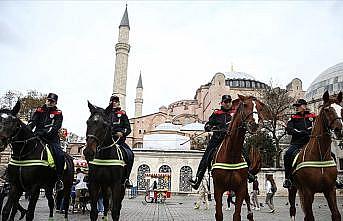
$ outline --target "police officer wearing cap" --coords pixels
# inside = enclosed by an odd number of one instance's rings
[[[296,103],[293,104],[294,107],[296,107],[296,114],[292,115],[290,120],[288,121],[286,129],[287,134],[292,136],[290,145],[284,156],[285,178],[284,182],[283,187],[288,188],[292,186],[291,178],[292,162],[294,157],[296,153],[298,153],[303,146],[308,143],[312,129],[313,123],[316,116],[314,113],[310,113],[307,109],[307,102],[303,99],[298,99]]]
[[[43,106],[37,108],[32,117],[28,123],[28,127],[32,130],[34,129],[35,135],[41,138],[44,142],[48,143],[52,151],[55,160],[57,177],[57,181],[55,187],[56,191],[63,189],[63,185],[62,178],[64,167],[65,162],[64,153],[60,145],[60,140],[58,132],[62,125],[63,118],[62,111],[56,107],[58,97],[59,96],[53,93],[49,93],[47,97],[46,102]]]
[[[205,132],[213,132],[213,136],[211,138],[202,158],[199,165],[195,180],[190,180],[191,185],[194,189],[198,189],[200,185],[207,168],[210,166],[211,160],[216,149],[220,145],[224,138],[229,124],[232,118],[233,113],[232,106],[232,100],[230,95],[223,95],[221,102],[221,109],[217,109],[213,112],[208,121],[205,125]]]
[[[113,138],[125,151],[127,155],[126,164],[126,170],[124,184],[126,188],[128,188],[132,187],[132,186],[129,181],[130,174],[132,169],[134,159],[134,155],[131,149],[125,142],[126,138],[131,132],[131,130],[130,123],[125,111],[121,110],[120,105],[120,101],[118,96],[112,95],[110,98],[110,105],[112,105],[112,107],[111,111],[109,115],[109,119],[111,120],[112,126],[112,134]]]

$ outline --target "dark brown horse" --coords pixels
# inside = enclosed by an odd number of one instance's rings
[[[332,130],[337,139],[342,139],[342,108],[340,104],[342,101],[342,95],[341,91],[336,97],[329,97],[329,93],[325,92],[323,96],[323,101],[324,103],[315,121],[310,140],[306,146],[305,145],[295,160],[295,168],[293,174],[293,179],[296,186],[288,189],[290,206],[290,215],[292,220],[295,220],[296,209],[295,206],[295,201],[297,190],[299,190],[299,193],[303,210],[305,215],[304,220],[306,221],[310,221],[314,220],[312,205],[315,193],[324,193],[326,199],[332,214],[332,220],[337,221],[341,221],[341,216],[338,210],[336,198],[336,190],[335,183],[337,175],[337,168],[335,163],[331,156],[331,142]]]
[[[5,144],[10,144],[12,152],[11,159],[8,168],[8,176],[11,187],[8,200],[2,212],[2,220],[7,221],[11,211],[15,214],[20,196],[22,195],[23,191],[30,192],[31,195],[25,220],[30,221],[34,219],[34,212],[41,188],[45,189],[46,196],[48,200],[49,210],[50,208],[49,218],[53,217],[54,202],[53,195],[53,188],[57,178],[55,170],[51,168],[48,158],[48,150],[42,140],[33,134],[33,133],[17,116],[20,109],[20,102],[18,101],[13,109],[11,110],[4,109],[0,110],[0,138]],[[67,165],[67,171],[66,169],[63,176],[64,188],[64,208],[68,208],[74,172],[74,165],[72,159],[69,155],[65,154],[65,158]],[[65,209],[65,218],[68,219],[68,209]]]
[[[123,152],[120,146],[116,144],[112,137],[111,126],[110,120],[108,116],[110,109],[105,110],[99,107],[94,106],[88,102],[88,105],[91,115],[87,121],[87,140],[86,147],[83,153],[89,163],[89,190],[91,201],[91,207],[90,218],[92,221],[96,221],[98,217],[97,203],[99,198],[100,191],[102,192],[104,205],[104,219],[107,219],[107,215],[109,208],[109,199],[111,199],[112,220],[119,220],[120,212],[122,205],[122,201],[124,197],[125,191],[123,183],[124,175],[124,168],[125,164],[123,160]]]
[[[216,203],[216,215],[215,213],[216,220],[223,220],[222,205],[222,196],[225,191],[232,190],[236,193],[236,200],[235,211],[233,217],[234,221],[241,221],[241,208],[243,200],[246,200],[248,208],[248,219],[253,221],[253,215],[250,206],[250,202],[247,185],[248,167],[242,155],[242,150],[246,132],[255,133],[259,128],[265,119],[270,119],[270,113],[265,105],[254,97],[246,97],[239,95],[239,99],[233,100],[233,107],[236,107],[236,111],[230,124],[228,129],[228,133],[219,148],[214,159],[215,161],[212,168],[212,174],[214,182],[214,195]]]

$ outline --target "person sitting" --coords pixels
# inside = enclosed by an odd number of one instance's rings
[[[62,178],[64,169],[65,159],[64,153],[60,145],[59,130],[61,128],[63,119],[62,111],[57,108],[56,106],[58,99],[58,95],[53,93],[49,93],[47,97],[46,101],[44,105],[36,109],[32,117],[28,122],[28,126],[31,130],[35,129],[34,132],[35,134],[48,144],[52,151],[55,160],[56,168],[57,181],[55,185],[56,191],[63,190],[63,185]]]
[[[109,116],[109,118],[111,122],[112,134],[113,138],[117,143],[119,145],[125,150],[127,157],[127,159],[125,159],[126,167],[124,183],[125,188],[131,188],[132,186],[130,183],[129,179],[133,164],[134,160],[134,155],[131,149],[125,142],[126,138],[131,132],[131,130],[130,123],[125,111],[121,110],[120,105],[120,101],[118,96],[112,95],[110,98],[110,104],[112,107]]]
[[[193,189],[197,190],[202,180],[207,168],[209,167],[214,153],[217,148],[223,141],[226,133],[226,131],[234,113],[232,109],[232,100],[230,95],[223,95],[221,102],[221,109],[217,109],[213,112],[208,121],[205,125],[205,131],[209,132],[213,130],[213,135],[211,138],[202,158],[199,164],[195,179],[193,181],[191,178],[190,182],[193,188]]]

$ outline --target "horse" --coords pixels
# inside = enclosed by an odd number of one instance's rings
[[[89,190],[91,202],[91,206],[90,219],[93,221],[97,220],[98,216],[97,203],[100,191],[103,193],[104,207],[104,219],[107,219],[107,215],[109,208],[109,199],[111,198],[111,210],[112,220],[119,220],[120,212],[122,205],[122,201],[125,194],[125,189],[123,184],[125,172],[125,163],[123,157],[123,149],[113,140],[112,136],[110,119],[108,117],[111,107],[106,108],[105,110],[99,107],[94,106],[88,101],[88,106],[91,114],[87,121],[86,143],[86,147],[83,152],[89,166]]]
[[[263,120],[270,119],[271,117],[266,105],[252,96],[246,96],[238,95],[239,98],[233,101],[233,106],[237,109],[229,126],[228,131],[223,141],[217,151],[214,159],[214,163],[212,167],[212,174],[214,185],[214,195],[216,203],[216,211],[215,216],[216,220],[223,220],[222,205],[222,196],[225,191],[232,190],[236,193],[236,200],[235,211],[233,215],[233,221],[241,221],[241,208],[243,200],[247,201],[248,211],[247,219],[253,221],[253,215],[250,206],[250,198],[248,194],[247,182],[248,172],[248,166],[242,155],[242,150],[246,131],[254,133],[258,130]]]
[[[337,177],[337,169],[335,161],[331,158],[331,142],[332,130],[337,139],[342,139],[342,108],[340,104],[342,101],[342,91],[336,96],[330,97],[327,91],[323,94],[323,105],[318,115],[315,120],[309,142],[301,150],[293,162],[294,168],[292,176],[295,185],[288,189],[288,197],[290,205],[289,213],[290,213],[291,220],[295,220],[296,210],[295,205],[295,201],[297,190],[299,190],[300,199],[304,215],[304,220],[307,221],[314,220],[312,205],[315,193],[323,193],[328,203],[332,215],[331,217],[333,221],[341,221],[341,216],[337,207],[335,182]]]
[[[49,153],[50,151],[45,143],[30,130],[17,116],[20,109],[20,102],[19,99],[12,110],[6,109],[0,109],[0,138],[3,143],[10,144],[12,152],[11,158],[8,167],[8,176],[11,187],[8,200],[3,210],[2,219],[4,221],[8,220],[11,211],[15,214],[19,200],[23,192],[30,192],[31,195],[25,220],[30,221],[34,219],[34,212],[41,188],[45,188],[45,193],[48,200],[49,210],[49,219],[53,218],[54,201],[53,194],[53,189],[57,178],[55,169],[51,167],[52,162]],[[64,172],[63,177],[64,187],[63,191],[64,195],[64,207],[69,209],[69,201],[74,173],[74,167],[72,158],[67,154],[65,153],[66,164],[67,168]],[[68,218],[68,209],[66,209],[64,216],[67,221]]]

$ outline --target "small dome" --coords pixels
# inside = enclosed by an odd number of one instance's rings
[[[253,80],[257,80],[254,77],[244,72],[238,72],[232,71],[234,72],[228,72],[224,73],[226,78],[229,79],[242,79]]]
[[[176,125],[169,122],[165,122],[167,123],[163,123],[157,126],[154,131],[160,131],[158,130],[169,131],[179,131],[181,127],[181,125]]]
[[[179,130],[184,131],[204,131],[204,126],[206,125],[196,122],[194,123],[187,124],[180,128],[182,129]]]

